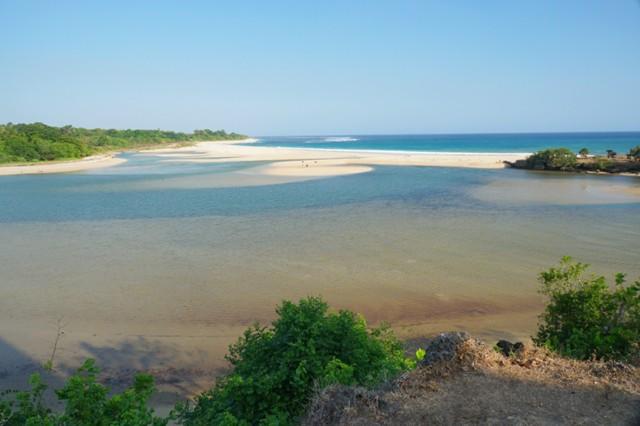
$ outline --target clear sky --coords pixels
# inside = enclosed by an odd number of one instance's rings
[[[621,130],[640,130],[640,4],[637,0],[423,1],[380,0],[316,1],[63,1],[0,0],[0,122],[42,122],[90,127],[190,129],[199,128],[222,128],[254,135],[497,132]]]

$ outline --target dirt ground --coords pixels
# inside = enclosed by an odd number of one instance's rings
[[[540,349],[528,347],[519,354],[506,357],[485,345],[471,339],[460,347],[456,359],[419,368],[376,390],[339,386],[326,388],[317,395],[310,408],[305,425],[518,425],[640,425],[640,369],[630,365],[613,362],[582,362],[560,358]]]

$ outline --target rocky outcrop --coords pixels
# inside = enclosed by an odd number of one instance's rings
[[[433,339],[426,348],[426,355],[420,364],[424,366],[433,364],[437,362],[450,361],[456,357],[459,347],[472,338],[465,332],[449,332],[445,333],[442,333]]]
[[[499,340],[496,345],[496,346],[504,356],[510,356],[516,354],[524,349],[524,344],[521,342],[512,343],[506,340]]]

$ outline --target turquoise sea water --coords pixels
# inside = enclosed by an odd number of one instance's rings
[[[269,146],[294,147],[329,149],[413,151],[434,152],[497,152],[530,153],[546,148],[565,147],[577,152],[585,146],[593,153],[604,153],[608,148],[621,153],[627,153],[629,149],[640,144],[640,132],[611,133],[561,133],[539,134],[484,134],[436,135],[346,135],[324,136],[266,137],[260,139],[260,143]]]

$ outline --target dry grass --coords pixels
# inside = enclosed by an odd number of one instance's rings
[[[304,425],[356,425],[475,424],[505,424],[532,425],[555,424],[640,425],[640,368],[614,362],[583,362],[561,358],[542,349],[530,347],[511,357],[505,357],[482,343],[472,339],[461,345],[454,360],[419,368],[376,390],[338,386],[327,388],[318,393],[311,406]]]

